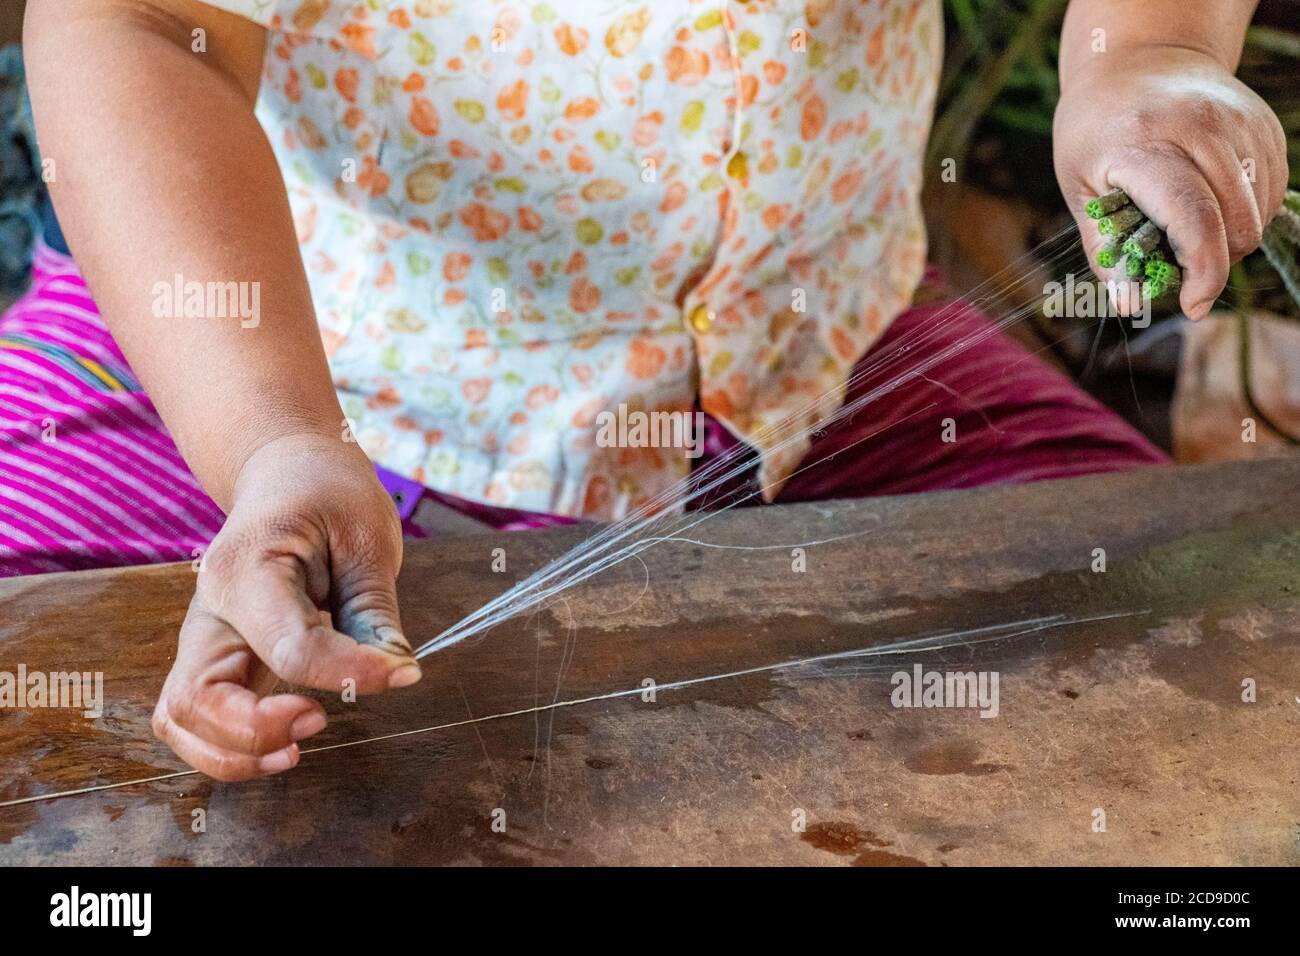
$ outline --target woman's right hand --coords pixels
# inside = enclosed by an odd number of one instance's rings
[[[298,742],[319,732],[327,724],[324,709],[315,699],[295,693],[271,693],[278,681],[328,692],[365,694],[411,685],[422,676],[400,624],[395,585],[402,554],[401,525],[395,508],[361,449],[334,436],[294,435],[272,440],[252,454],[240,471],[227,520],[201,561],[196,590],[180,632],[179,647],[153,716],[153,731],[192,767],[218,780],[237,781],[287,770],[299,762]]]

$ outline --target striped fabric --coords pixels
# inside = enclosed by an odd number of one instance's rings
[[[189,471],[107,331],[70,257],[38,244],[32,288],[0,321],[0,576],[191,559],[218,531],[224,517]],[[1160,463],[1167,457],[1060,373],[1002,334],[993,334],[877,399],[856,416],[826,428],[776,500],[781,503],[929,491],[1074,476]],[[989,319],[976,309],[929,304],[903,312],[856,368],[860,381],[848,392],[851,400],[988,328]],[[518,530],[572,523],[573,519],[496,507],[435,492],[380,471],[405,520],[423,499],[456,510],[492,528]],[[757,457],[747,450],[750,467],[702,506],[755,494],[743,503],[757,504]],[[720,423],[707,418],[702,466],[739,443]],[[923,340],[925,346],[900,352],[901,346]],[[415,523],[405,521],[406,532],[420,536]]]
[[[219,509],[200,489],[106,329],[71,259],[38,243],[30,290],[0,320],[0,576],[188,559],[214,536],[224,519]]]

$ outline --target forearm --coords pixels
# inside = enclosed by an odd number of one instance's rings
[[[1197,51],[1211,58],[1230,72],[1236,71],[1246,32],[1258,0],[1212,0],[1208,2],[1193,0],[1072,0],[1067,11],[1061,37],[1060,74],[1062,89],[1066,88],[1092,64],[1104,63],[1108,57],[1123,57],[1131,51],[1161,47],[1178,47]],[[1104,30],[1105,53],[1095,52],[1094,30]]]
[[[192,470],[219,505],[228,509],[233,484],[245,459],[270,439],[303,431],[340,434],[342,417],[323,353],[281,174],[253,111],[263,32],[252,24],[177,0],[30,0],[24,46],[43,157],[54,162],[53,194],[65,233],[105,320],[154,402]],[[155,315],[159,283],[171,287],[179,274],[183,282],[240,283],[260,308],[256,324],[238,317],[187,317],[184,301],[171,303],[164,317]],[[191,51],[191,29],[206,27],[208,53]]]

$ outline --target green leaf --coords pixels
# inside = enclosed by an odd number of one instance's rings
[[[577,238],[586,245],[593,245],[597,243],[603,238],[604,232],[600,222],[590,217],[584,217],[577,222],[576,229]]]
[[[436,59],[436,48],[423,33],[413,32],[410,36],[408,42],[408,54],[418,65],[427,67],[432,65]]]
[[[461,99],[455,101],[453,106],[457,113],[469,122],[474,123],[482,122],[485,118],[486,112],[484,105],[478,101]]]

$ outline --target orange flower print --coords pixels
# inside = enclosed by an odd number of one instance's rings
[[[837,352],[844,361],[849,362],[855,361],[858,357],[858,347],[852,338],[840,326],[836,325],[830,329],[832,341]]]
[[[584,512],[588,514],[598,514],[603,513],[610,503],[610,488],[608,479],[602,475],[595,475],[589,482],[586,489],[584,500]]]
[[[430,100],[422,96],[412,96],[409,118],[410,124],[415,130],[425,136],[432,137],[437,135],[440,125],[438,112]]]
[[[374,46],[375,27],[352,22],[343,26],[339,32],[347,46],[366,58],[373,59],[377,57],[377,52]]]
[[[466,204],[460,212],[460,219],[471,231],[476,240],[482,242],[492,242],[500,239],[508,232],[511,224],[510,217],[502,212],[477,202]]]
[[[812,93],[804,102],[800,122],[800,136],[806,142],[816,139],[824,129],[827,119],[827,109],[825,101],[816,93]]]
[[[686,184],[677,179],[668,184],[659,207],[661,213],[667,214],[682,206],[689,199],[690,191]]]
[[[639,379],[647,379],[654,378],[664,367],[666,360],[666,354],[663,348],[644,338],[637,338],[630,343],[630,353],[627,360],[627,369],[635,377]]]
[[[672,9],[649,0],[596,3],[493,0],[472,16],[451,15],[459,0],[214,0],[261,9],[274,33],[267,57],[285,103],[269,132],[283,165],[322,331],[338,385],[372,407],[365,420],[380,458],[443,492],[611,521],[656,498],[683,474],[681,455],[596,448],[596,414],[623,402],[672,411],[700,404],[752,441],[759,429],[842,384],[852,361],[887,327],[925,258],[914,210],[918,162],[939,64],[935,0],[689,0]],[[684,288],[715,310],[708,334],[693,334],[679,300]],[[816,308],[804,315],[787,306],[792,284],[816,291]],[[510,309],[486,312],[483,285],[510,287]],[[810,57],[788,55],[796,27],[820,48]],[[798,461],[765,452],[764,462],[779,481]],[[356,178],[340,173],[331,153],[358,157]],[[640,165],[652,162],[656,183],[639,183]],[[838,91],[873,89],[870,104]],[[375,311],[354,316],[369,294]]]
[[[645,148],[653,144],[659,137],[664,121],[664,115],[658,111],[653,111],[640,117],[635,123],[632,130],[632,139],[637,146]]]
[[[527,81],[521,79],[504,88],[498,93],[497,102],[497,109],[506,120],[522,120],[526,113],[529,88]]]
[[[807,0],[805,7],[805,17],[809,27],[817,27],[828,13],[834,8],[835,0]]]
[[[885,40],[884,23],[876,27],[870,38],[867,49],[866,61],[868,66],[874,68],[880,64],[884,56]]]
[[[496,18],[492,35],[492,39],[499,43],[513,39],[518,32],[522,24],[522,19],[518,11],[510,7],[506,7],[499,12]]]
[[[643,33],[651,18],[649,7],[643,7],[634,12],[623,16],[612,24],[606,32],[605,47],[613,57],[626,57],[635,51],[640,44]]]
[[[490,378],[477,378],[464,381],[461,388],[462,396],[472,404],[480,404],[488,398],[494,381]]]
[[[472,262],[472,257],[464,252],[451,252],[444,257],[443,272],[444,278],[450,282],[459,282],[467,276]]]
[[[331,4],[331,0],[304,0],[295,11],[291,18],[292,25],[299,31],[306,33],[319,23]]]
[[[357,185],[364,189],[371,198],[378,198],[386,195],[391,184],[391,179],[388,173],[379,168],[374,156],[367,155],[363,158],[361,170],[357,174]]]
[[[560,395],[559,390],[548,384],[541,384],[530,389],[525,396],[525,404],[527,408],[534,411],[555,402]]]
[[[396,407],[402,404],[401,396],[390,386],[385,386],[367,399],[366,404],[369,409],[373,410]]]
[[[584,173],[589,173],[594,170],[594,166],[588,152],[585,147],[581,145],[577,145],[569,152],[568,162],[569,168],[575,172]]]
[[[409,172],[406,179],[405,188],[407,198],[416,203],[423,204],[431,203],[439,197],[442,191],[440,169],[436,164],[424,163]]]
[[[342,97],[350,103],[355,103],[359,81],[359,74],[355,68],[347,67],[336,71],[334,79],[335,88]]]
[[[575,28],[566,22],[555,28],[554,35],[560,51],[569,56],[576,56],[587,47],[589,40],[589,32],[581,27]]]
[[[788,217],[791,209],[789,204],[779,203],[768,206],[763,212],[762,217],[765,226],[769,229],[774,230],[779,229]]]
[[[708,55],[697,48],[689,48],[681,46],[673,46],[668,52],[665,58],[665,65],[670,82],[686,86],[698,84],[709,72],[710,64]]]
[[[313,120],[306,116],[300,116],[297,125],[299,138],[308,149],[315,151],[323,150],[328,144],[326,138]]]
[[[597,308],[601,301],[601,295],[600,288],[584,276],[580,276],[573,283],[570,290],[570,306],[575,313],[587,313]]]
[[[599,111],[599,102],[591,97],[579,97],[570,101],[566,106],[564,113],[565,118],[570,122],[578,122],[595,116]]]
[[[297,238],[300,245],[308,243],[312,238],[318,225],[319,213],[318,208],[314,203],[294,219]]]
[[[840,204],[854,197],[860,193],[865,179],[865,172],[859,167],[855,165],[837,178],[832,185],[831,192],[832,203]]]

